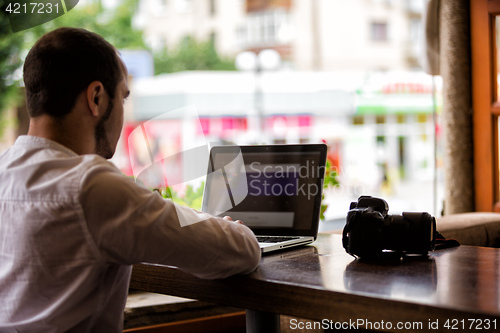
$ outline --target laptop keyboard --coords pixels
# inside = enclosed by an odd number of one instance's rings
[[[300,238],[301,237],[295,236],[256,236],[258,242],[263,243],[277,243],[292,240]]]

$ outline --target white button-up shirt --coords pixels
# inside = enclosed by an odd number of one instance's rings
[[[58,143],[37,137],[23,136],[10,148],[0,155],[0,332],[122,332],[123,312],[126,299],[132,264],[146,262],[174,265],[201,278],[221,278],[240,273],[249,273],[255,269],[260,259],[260,250],[253,234],[247,227],[218,218],[213,218],[181,228],[177,218],[176,209],[195,216],[198,212],[174,204],[149,190],[136,185],[133,179],[123,176],[113,164],[96,155],[78,155]]]

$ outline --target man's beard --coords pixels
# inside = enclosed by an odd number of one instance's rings
[[[114,149],[110,146],[109,142],[105,128],[105,124],[110,117],[114,104],[112,100],[110,100],[106,109],[105,113],[96,126],[95,133],[95,153],[106,159],[110,159],[114,154]]]

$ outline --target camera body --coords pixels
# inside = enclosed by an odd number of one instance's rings
[[[346,218],[346,224],[343,231],[343,246],[349,254],[362,258],[378,258],[385,252],[404,254],[413,254],[426,255],[435,248],[436,236],[436,220],[430,214],[423,212],[404,212],[400,215],[388,215],[388,205],[385,200],[369,196],[360,196],[357,202],[352,202]]]

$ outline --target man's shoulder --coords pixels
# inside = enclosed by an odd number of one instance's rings
[[[11,179],[6,184],[14,183],[12,191],[16,192],[30,193],[34,191],[40,195],[51,192],[51,189],[55,189],[78,190],[91,176],[97,173],[106,174],[114,174],[121,175],[121,172],[109,161],[95,154],[82,155],[78,155],[62,146],[41,140],[25,140],[16,141],[16,143],[0,155],[0,180]]]
[[[42,163],[45,161],[51,161],[56,165],[60,163],[70,166],[74,164],[83,164],[87,167],[94,165],[98,165],[113,168],[115,167],[111,162],[96,154],[91,154],[79,155],[74,152],[60,143],[39,137],[29,136],[20,136],[16,141],[13,146],[6,150],[2,156],[7,160],[17,159],[22,162],[29,163]]]
[[[95,166],[99,166],[114,170],[116,169],[113,163],[96,154],[92,154],[78,155],[65,147],[52,142],[30,142],[17,140],[15,144],[0,154],[0,165],[6,168],[13,167],[24,167],[28,166],[36,168],[43,167],[44,170],[56,169],[61,170],[66,169],[81,168],[84,170]]]
[[[106,170],[115,172],[119,172],[118,168],[110,161],[98,155],[94,154],[87,154],[85,155],[80,155],[80,163],[84,165],[85,168],[92,168],[96,167],[105,169]]]

